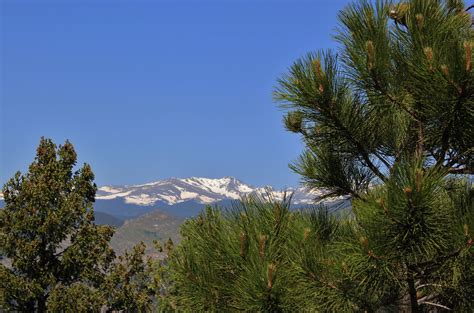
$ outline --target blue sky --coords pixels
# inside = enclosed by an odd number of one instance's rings
[[[297,185],[299,177],[288,169],[288,163],[297,158],[303,147],[298,136],[284,131],[282,124],[282,112],[272,100],[272,92],[277,80],[297,58],[310,51],[335,47],[332,37],[337,23],[337,14],[349,1],[258,1],[163,1],[61,0],[54,1],[2,0],[1,5],[1,35],[0,180],[2,184],[18,170],[25,171],[32,161],[40,136],[50,137],[58,144],[69,138],[77,150],[80,163],[86,162],[92,165],[98,184],[135,184],[171,177],[203,176],[208,177],[234,176],[252,185],[271,184],[278,188]]]

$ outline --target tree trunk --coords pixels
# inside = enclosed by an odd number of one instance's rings
[[[414,313],[418,313],[420,312],[417,300],[417,294],[415,284],[415,282],[413,278],[412,278],[407,279],[407,280],[409,291],[410,300],[411,312]]]
[[[35,308],[35,301],[33,300],[31,301],[29,301],[26,305],[21,307],[19,311],[24,310],[27,312],[34,312]]]
[[[42,296],[38,298],[37,303],[37,311],[38,313],[42,313],[46,312],[46,297]]]

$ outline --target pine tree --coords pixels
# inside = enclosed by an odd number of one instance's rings
[[[63,311],[97,311],[104,302],[100,288],[105,278],[105,274],[115,255],[109,245],[113,231],[112,227],[94,225],[93,205],[97,185],[93,183],[94,175],[89,164],[84,164],[80,169],[73,171],[77,161],[76,151],[68,140],[64,145],[57,147],[51,140],[42,138],[38,147],[34,162],[30,165],[28,173],[23,175],[19,172],[4,185],[3,192],[6,206],[0,212],[0,251],[11,262],[11,266],[0,264],[0,309],[26,312]]]
[[[250,198],[240,203],[236,203],[232,210],[223,210],[209,207],[195,219],[187,220],[181,229],[182,240],[170,257],[170,264],[172,287],[170,294],[174,306],[183,311],[229,311],[280,312],[291,307],[290,299],[286,297],[286,287],[284,279],[280,278],[284,269],[287,268],[288,259],[285,251],[289,237],[291,221],[288,200],[282,203],[254,198]]]
[[[306,147],[299,160],[291,165],[309,188],[325,188],[328,196],[343,196],[351,198],[354,215],[350,237],[332,247],[338,256],[341,271],[348,272],[351,292],[343,292],[346,280],[342,277],[332,284],[339,296],[326,299],[327,305],[337,307],[346,301],[352,303],[352,310],[375,310],[373,303],[383,303],[414,312],[438,309],[448,309],[465,312],[474,310],[472,295],[474,291],[474,251],[472,244],[474,215],[472,183],[464,175],[474,175],[474,84],[472,66],[474,39],[471,18],[462,1],[409,0],[395,4],[384,1],[371,2],[362,0],[342,11],[339,16],[341,22],[336,38],[342,48],[336,53],[329,51],[309,54],[295,63],[287,75],[280,79],[275,96],[288,111],[284,119],[286,128],[301,135]],[[323,295],[320,282],[309,283],[318,295]],[[367,292],[366,303],[358,298],[360,287]]]
[[[301,211],[290,211],[290,199],[276,201],[269,197],[252,196],[234,204],[233,209],[208,208],[196,218],[187,220],[181,229],[182,240],[170,257],[169,267],[171,282],[169,298],[173,308],[185,311],[218,311],[287,312],[312,311],[343,312],[373,310],[386,307],[387,303],[393,302],[394,295],[387,296],[384,292],[375,293],[368,297],[366,291],[359,287],[359,281],[355,279],[345,262],[339,243],[353,240],[356,233],[352,224],[344,219],[329,213],[328,209],[324,207],[307,208]]]
[[[363,0],[347,7],[339,16],[341,23],[336,38],[342,46],[341,51],[312,53],[297,61],[280,81],[275,96],[288,111],[284,119],[286,128],[301,135],[306,147],[298,161],[289,166],[299,174],[307,188],[322,188],[327,191],[326,197],[341,196],[352,200],[352,213],[335,216],[322,206],[292,213],[287,200],[281,203],[266,199],[250,198],[238,203],[233,210],[208,209],[198,217],[187,221],[181,229],[182,241],[170,256],[171,296],[173,307],[184,310],[235,311],[398,312],[474,311],[474,255],[473,240],[474,212],[472,183],[469,179],[473,173],[474,109],[472,61],[473,33],[470,17],[461,1],[412,0],[395,4],[384,1],[370,2]]]

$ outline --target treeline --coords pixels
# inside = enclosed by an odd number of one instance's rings
[[[472,66],[474,40],[470,7],[457,0],[411,0],[398,3],[361,0],[342,11],[339,16],[340,24],[335,37],[341,47],[339,51],[312,53],[298,60],[279,81],[274,97],[286,111],[284,122],[287,129],[300,135],[306,148],[297,161],[290,165],[308,188],[323,188],[329,196],[343,196],[351,199],[351,213],[332,215],[323,206],[297,211],[290,211],[291,197],[277,203],[269,197],[244,199],[230,209],[209,208],[181,227],[181,242],[175,247],[171,241],[156,245],[167,254],[164,260],[146,259],[142,243],[118,259],[108,244],[114,229],[94,224],[93,205],[96,188],[92,171],[87,164],[75,171],[76,154],[70,142],[58,147],[50,140],[42,139],[28,173],[15,175],[4,187],[5,209],[0,211],[0,251],[12,264],[0,266],[0,309],[8,311],[42,312],[47,311],[235,311],[394,312],[474,312],[474,250],[473,245],[474,213],[472,176],[474,172],[474,86]]]

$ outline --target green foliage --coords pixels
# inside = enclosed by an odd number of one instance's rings
[[[471,295],[474,291],[472,235],[473,224],[472,187],[468,181],[448,180],[437,169],[423,170],[421,162],[408,162],[398,167],[385,185],[374,187],[363,197],[353,202],[354,215],[336,216],[323,207],[291,212],[289,208],[289,201],[279,202],[252,197],[236,204],[232,210],[209,208],[196,218],[186,221],[181,229],[182,241],[171,254],[169,266],[171,281],[170,299],[175,309],[205,311],[265,311],[278,312],[311,311],[324,312],[395,311],[410,305],[410,288],[413,287],[419,309],[431,310],[434,304],[448,307],[460,313],[473,310]]]
[[[474,118],[474,91],[472,61],[474,40],[470,14],[454,8],[463,6],[462,2],[413,0],[394,5],[384,1],[378,1],[374,4],[364,0],[349,6],[339,14],[340,26],[336,37],[342,48],[338,54],[331,52],[311,53],[294,63],[287,75],[281,78],[274,97],[289,111],[284,123],[288,129],[302,134],[307,150],[292,167],[304,176],[304,182],[311,188],[325,186],[334,194],[353,195],[369,188],[368,182],[376,183],[387,179],[389,172],[402,158],[416,153],[452,174],[473,174]]]
[[[353,240],[357,233],[355,223],[349,219],[340,219],[330,213],[323,207],[297,212],[289,212],[289,201],[279,202],[252,197],[238,204],[231,210],[225,211],[209,208],[198,217],[187,221],[181,229],[183,238],[180,244],[170,257],[170,268],[172,281],[171,300],[179,310],[218,311],[250,311],[269,312],[324,311],[336,312],[368,310],[383,307],[390,296],[397,295],[388,287],[386,293],[367,296],[365,289],[359,287],[361,282],[349,267],[344,253],[343,244]]]
[[[386,310],[391,305],[399,308],[408,307],[414,312],[436,308],[453,309],[461,312],[474,310],[468,294],[473,292],[472,243],[472,182],[454,176],[461,174],[474,174],[474,86],[472,62],[474,40],[471,17],[465,10],[463,1],[410,0],[397,3],[362,0],[349,6],[339,14],[340,24],[335,38],[341,45],[341,51],[312,53],[294,63],[287,75],[280,79],[274,95],[288,111],[285,121],[286,129],[301,134],[307,148],[298,160],[289,166],[301,175],[303,183],[310,188],[326,188],[328,196],[349,196],[352,200],[354,216],[349,237],[333,245],[348,272],[349,293],[356,297],[361,287],[366,291],[366,304],[357,301],[346,307],[332,306],[347,303],[342,299],[326,298],[328,309],[346,311],[375,310],[374,303],[381,303]]]
[[[420,308],[432,309],[432,303],[443,305],[461,312],[473,310],[468,294],[474,292],[473,285],[469,281],[474,275],[472,264],[468,259],[474,256],[471,235],[468,231],[473,226],[472,221],[466,224],[466,220],[472,220],[473,215],[472,198],[472,185],[466,181],[457,181],[458,188],[453,191],[444,178],[444,173],[435,168],[423,169],[421,162],[410,162],[399,166],[384,186],[375,187],[365,198],[353,202],[353,208],[357,221],[356,240],[351,241],[341,248],[346,249],[349,265],[357,277],[363,277],[362,286],[373,293],[378,293],[382,290],[395,287],[401,295],[410,293],[409,288],[413,288],[415,299]],[[453,282],[456,274],[465,279],[462,286]],[[458,299],[455,301],[446,301],[445,292]],[[470,199],[464,202],[452,199]],[[398,300],[403,304],[403,298]]]
[[[67,286],[60,284],[59,283],[49,295],[47,302],[47,312],[99,312],[103,305],[103,297],[100,289],[92,288],[81,282],[77,282]]]
[[[2,308],[6,310],[35,311],[44,311],[46,307],[57,308],[64,299],[83,299],[88,295],[95,299],[96,289],[104,280],[104,274],[115,255],[108,244],[113,232],[109,226],[95,226],[92,205],[97,187],[93,182],[94,176],[89,165],[85,164],[78,171],[73,171],[76,161],[76,154],[72,145],[68,142],[58,148],[51,140],[41,139],[34,162],[30,165],[28,173],[24,175],[18,173],[4,185],[3,190],[6,205],[0,212],[0,249],[5,257],[11,260],[11,266],[0,265],[0,273]],[[94,306],[92,300],[84,300]]]
[[[323,207],[291,212],[289,197],[280,202],[254,196],[239,202],[230,210],[209,207],[197,217],[186,221],[181,228],[182,241],[177,247],[170,238],[163,246],[167,258],[160,260],[145,259],[145,244],[140,244],[113,262],[114,254],[109,245],[113,230],[107,226],[95,226],[92,205],[96,190],[91,169],[87,164],[75,172],[76,155],[70,143],[57,147],[49,140],[42,139],[35,159],[26,175],[17,174],[4,187],[5,209],[0,211],[0,250],[12,266],[0,265],[0,309],[24,311],[96,311],[103,308],[132,311],[230,311],[283,312],[304,311],[327,312],[425,312],[439,310],[474,312],[473,184],[470,175],[474,174],[474,91],[472,61],[474,40],[471,17],[465,10],[463,1],[411,0],[398,3],[362,0],[342,10],[336,39],[341,45],[341,51],[311,53],[297,61],[280,81],[274,95],[288,111],[283,121],[288,130],[301,134],[306,147],[300,158],[290,166],[310,189],[323,187],[328,196],[343,196],[351,198],[353,215],[335,216]]]
[[[307,150],[290,167],[302,176],[302,181],[309,189],[322,188],[328,192],[325,196],[346,196],[352,200],[353,215],[338,217],[328,214],[324,208],[312,211],[290,212],[288,201],[281,203],[253,198],[246,199],[229,212],[209,208],[200,216],[186,222],[181,231],[183,240],[171,257],[170,268],[173,281],[172,299],[178,309],[204,311],[241,311],[394,312],[400,311],[421,312],[439,310],[474,312],[472,297],[474,293],[474,254],[472,234],[474,215],[472,182],[462,174],[474,174],[474,90],[472,62],[474,40],[470,14],[465,12],[463,1],[411,0],[398,3],[362,0],[342,10],[336,39],[341,45],[340,51],[311,53],[296,61],[287,74],[280,79],[274,96],[288,111],[283,123],[288,130],[301,134]]]
[[[146,244],[140,243],[134,247],[131,252],[125,252],[124,256],[119,256],[117,261],[112,266],[110,273],[107,277],[105,282],[102,287],[107,295],[108,305],[109,309],[116,310],[125,309],[136,312],[141,312],[150,311],[152,307],[152,301],[153,291],[151,287],[153,277],[150,272],[150,269],[144,261]]]
[[[77,171],[72,170],[76,164],[76,154],[72,145],[68,142],[58,147],[50,140],[42,138],[34,161],[25,175],[18,173],[4,186],[5,208],[0,211],[0,250],[8,262],[0,264],[0,310],[30,312],[97,312],[103,309],[144,312],[159,308],[163,310],[170,308],[166,298],[169,281],[165,272],[166,260],[145,259],[145,244],[141,243],[135,246],[132,250],[115,259],[115,255],[109,244],[113,231],[110,226],[99,226],[94,223],[94,214],[92,206],[95,196],[96,186],[93,182],[94,176],[90,167],[87,163]],[[171,238],[166,245],[168,253],[172,248]]]
[[[367,190],[369,185],[374,178],[374,174],[362,164],[359,160],[348,154],[337,153],[329,146],[320,146],[313,149],[305,151],[300,157],[298,161],[290,165],[290,168],[302,176],[303,183],[311,189],[320,188],[327,188],[328,192],[321,196],[321,199],[334,196],[349,195],[359,198],[359,194]]]
[[[224,212],[209,207],[196,218],[186,221],[181,229],[182,241],[171,256],[170,261],[174,298],[178,307],[186,310],[209,311],[229,310],[276,311],[282,310],[284,293],[284,282],[279,279],[279,273],[285,265],[284,252],[290,222],[289,218],[288,203],[271,205],[250,198],[231,211]]]

